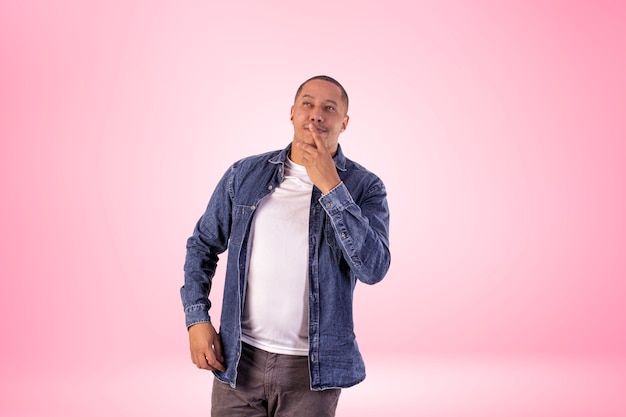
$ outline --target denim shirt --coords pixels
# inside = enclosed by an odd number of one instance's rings
[[[309,361],[310,387],[314,390],[350,387],[365,379],[365,366],[358,348],[353,328],[353,293],[357,280],[371,285],[383,279],[390,265],[389,238],[389,213],[384,184],[379,178],[358,164],[346,158],[339,147],[334,158],[341,183],[324,196],[318,188],[314,186],[311,198],[309,225],[309,317]],[[226,371],[213,373],[221,381],[236,387],[237,369],[241,352],[241,321],[246,291],[247,249],[252,220],[260,201],[274,191],[284,179],[284,165],[291,146],[284,149],[242,159],[231,166],[219,182],[204,213],[187,242],[187,253],[184,267],[185,279],[181,292],[187,327],[203,322],[210,322],[209,311],[211,304],[208,298],[219,255],[228,249],[228,253],[220,327]],[[280,288],[276,288],[276,297],[280,298]]]

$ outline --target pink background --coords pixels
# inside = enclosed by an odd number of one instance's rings
[[[182,1],[25,1],[0,4],[0,254],[2,282],[0,293],[0,416],[208,415],[211,377],[191,365],[179,296],[185,242],[221,174],[234,159],[287,145],[292,132],[288,117],[296,87],[307,77],[323,73],[340,79],[351,96],[350,125],[340,140],[346,154],[379,174],[387,184],[391,209],[392,268],[381,285],[357,287],[357,334],[369,368],[366,382],[344,392],[337,416],[626,416],[626,33],[626,8],[622,2],[496,1],[461,2],[263,1],[222,2]]]

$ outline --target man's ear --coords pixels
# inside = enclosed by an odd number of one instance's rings
[[[294,122],[293,121],[294,107],[295,106],[291,106],[290,113],[290,121]]]
[[[349,117],[350,116],[346,115],[342,124],[342,127],[341,132],[345,131],[347,127],[349,121]]]

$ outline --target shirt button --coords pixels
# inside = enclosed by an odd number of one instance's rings
[[[271,186],[270,184],[268,187],[268,190],[272,190],[273,188],[272,184]]]
[[[328,209],[331,205],[331,203],[329,202],[328,203],[327,201],[326,206]]]

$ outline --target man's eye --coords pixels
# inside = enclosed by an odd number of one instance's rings
[[[326,106],[326,109],[329,111],[335,111],[335,108],[332,106]]]
[[[307,107],[311,106],[311,103],[307,102],[303,102],[303,106]]]

